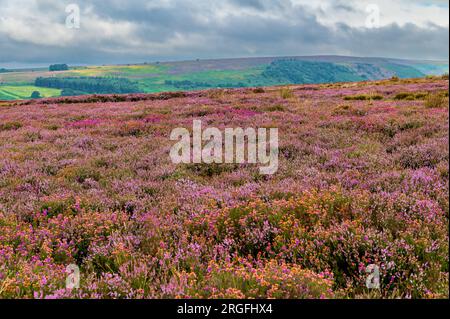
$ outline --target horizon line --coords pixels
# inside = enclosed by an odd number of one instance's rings
[[[450,58],[446,60],[434,59],[421,59],[399,58],[375,56],[357,56],[333,54],[319,54],[315,55],[301,55],[257,56],[228,57],[216,58],[182,58],[178,60],[174,58],[173,60],[159,60],[150,61],[105,63],[101,64],[91,63],[76,63],[54,62],[31,62],[30,65],[35,64],[39,64],[43,66],[14,67],[10,68],[2,66],[0,62],[0,68],[4,68],[8,70],[23,70],[44,68],[49,65],[63,63],[73,67],[102,66],[119,66],[134,65],[155,64],[184,63],[182,62],[209,61],[231,60],[256,59],[265,59],[288,58],[328,58],[332,57],[343,58],[368,59],[391,60],[415,62],[449,63]],[[8,62],[12,64],[26,64],[28,63],[14,62]]]

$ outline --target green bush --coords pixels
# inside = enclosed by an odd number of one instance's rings
[[[345,95],[344,100],[357,100],[361,101],[368,100],[382,100],[384,96],[377,94],[370,95],[366,94],[359,94],[361,95],[346,96]]]
[[[36,99],[41,98],[40,92],[38,91],[33,91],[30,97],[33,99]]]
[[[425,107],[428,108],[442,108],[446,106],[448,106],[448,98],[441,94],[432,94],[427,97],[425,101]]]
[[[280,96],[284,99],[289,99],[294,97],[294,94],[291,88],[287,87],[280,89]]]
[[[15,122],[7,122],[3,124],[0,124],[0,131],[3,131],[16,130],[22,127],[22,124],[19,122],[13,121]]]

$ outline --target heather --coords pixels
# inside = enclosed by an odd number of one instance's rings
[[[400,79],[371,82],[219,90],[153,95],[142,94],[68,97],[0,104],[0,298],[448,298],[449,212],[448,79],[428,78],[411,80]],[[260,176],[257,165],[213,164],[173,164],[169,158],[171,129],[182,126],[190,129],[195,118],[213,127],[278,127],[280,136],[279,172],[272,176]],[[66,267],[74,263],[81,268],[81,289],[65,290]],[[371,264],[380,265],[381,289],[372,291],[366,287],[366,267]]]

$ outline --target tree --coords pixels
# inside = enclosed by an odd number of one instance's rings
[[[129,80],[125,78],[101,77],[39,77],[35,79],[35,86],[40,87],[45,87],[63,89],[70,89],[87,93],[100,94],[114,94],[137,93],[141,91],[137,82]]]
[[[39,91],[33,91],[31,95],[31,98],[34,99],[41,98],[40,93]]]
[[[67,64],[54,64],[49,66],[49,71],[61,71],[68,70],[69,68]]]

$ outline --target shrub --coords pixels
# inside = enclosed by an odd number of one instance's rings
[[[379,94],[371,94],[373,95],[367,94],[361,94],[359,95],[350,96],[346,96],[345,95],[344,100],[361,100],[359,101],[366,100],[382,100],[383,98],[383,96]]]
[[[43,201],[40,207],[39,211],[42,212],[46,212],[48,217],[51,217],[66,213],[73,214],[75,211],[74,206],[76,201],[72,198],[50,198],[48,199]]]
[[[55,131],[59,129],[61,127],[57,124],[50,124],[46,126],[47,129],[53,131]]]
[[[222,266],[212,263],[210,267],[211,271],[204,282],[207,289],[201,289],[204,298],[229,298],[233,299],[240,298],[261,298],[304,299],[316,299],[331,298],[335,296],[331,291],[333,284],[333,280],[325,275],[321,274],[320,275],[304,269],[297,265],[293,265],[272,261],[263,266],[255,267],[247,262],[243,261],[235,265],[228,265]],[[213,295],[208,295],[206,291],[213,291]]]
[[[425,101],[425,107],[428,108],[442,108],[446,106],[448,106],[448,98],[441,94],[436,93],[428,96]]]
[[[291,88],[287,87],[280,89],[280,94],[281,98],[285,99],[289,99],[294,97],[294,94]]]
[[[394,97],[395,100],[410,100],[410,101],[418,99],[422,99],[429,95],[428,94],[428,93],[421,92],[417,93],[411,92],[399,92],[401,93],[397,93]]]
[[[253,91],[253,93],[259,94],[264,93],[265,93],[265,92],[264,88],[255,88]]]
[[[430,93],[424,92],[420,92],[415,94],[415,99],[422,99],[426,98],[429,94]]]
[[[213,89],[208,92],[208,97],[211,98],[216,99],[220,99],[224,97],[225,93],[226,92],[222,89]]]
[[[3,124],[0,124],[0,131],[3,131],[16,130],[22,127],[22,124],[19,122],[13,121],[15,122],[7,122]]]
[[[199,176],[204,177],[209,177],[218,176],[226,172],[231,172],[236,169],[237,165],[235,164],[219,164],[215,163],[209,164],[205,164],[201,163],[203,164],[186,164],[186,169],[192,173]]]
[[[143,135],[146,131],[146,127],[145,124],[140,121],[129,121],[124,123],[116,129],[116,134],[123,137],[132,136],[138,137]]]
[[[286,109],[283,105],[279,104],[274,104],[276,105],[272,105],[265,108],[265,111],[272,112],[282,112],[286,110]]]
[[[444,148],[437,143],[427,143],[429,144],[415,145],[411,146],[402,150],[399,155],[399,161],[404,168],[417,169],[423,167],[429,167],[433,168],[440,162],[446,160],[448,161],[449,154],[448,153],[448,148]]]
[[[361,116],[365,116],[367,113],[367,111],[363,109],[353,107],[349,105],[345,104],[344,105],[340,105],[333,110],[333,114],[338,115],[348,115]]]
[[[90,179],[95,181],[99,181],[101,176],[99,172],[93,168],[92,167],[82,166],[70,166],[61,170],[58,174],[59,176],[64,178],[69,181],[73,182],[82,183],[87,180]]]
[[[30,97],[33,99],[41,98],[40,92],[38,91],[33,91]]]

